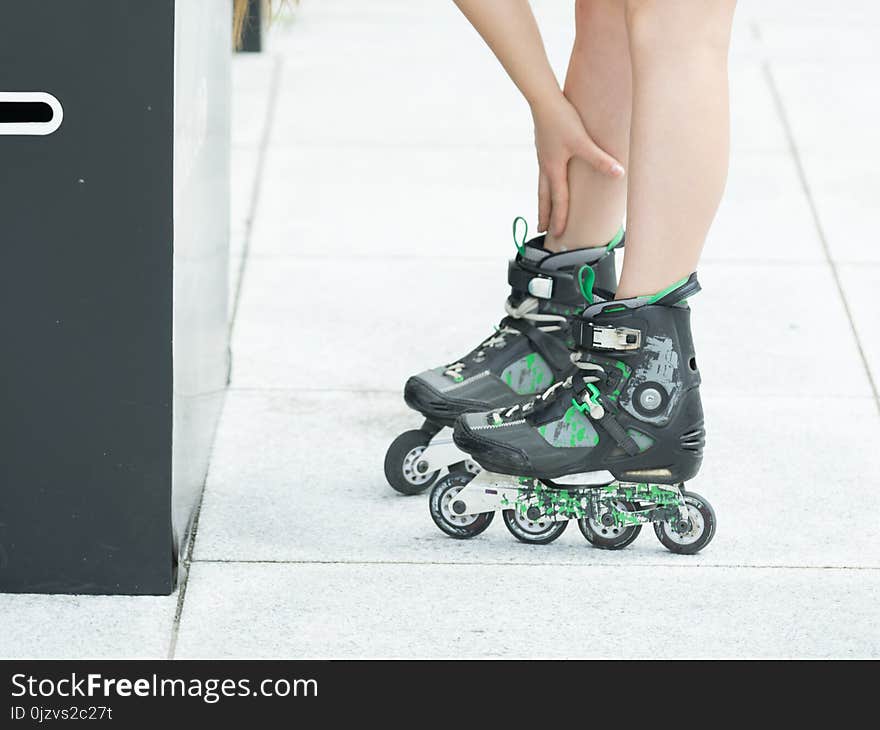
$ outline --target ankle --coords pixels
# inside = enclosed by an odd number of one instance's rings
[[[619,227],[614,230],[605,230],[593,232],[588,232],[585,236],[581,232],[573,233],[565,232],[562,236],[556,237],[548,232],[545,239],[544,248],[553,253],[608,246],[612,242],[617,242],[623,233],[623,228]]]

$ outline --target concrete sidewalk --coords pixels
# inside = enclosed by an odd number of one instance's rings
[[[550,547],[516,543],[499,521],[475,541],[458,542],[441,535],[429,518],[425,497],[400,497],[385,484],[381,460],[396,434],[420,423],[400,397],[407,375],[468,351],[503,314],[510,220],[520,213],[534,220],[535,168],[529,112],[492,57],[448,0],[308,0],[273,32],[270,53],[235,60],[233,377],[214,451],[184,589],[169,598],[0,596],[0,609],[11,628],[0,640],[0,656],[346,657],[621,656],[880,656],[880,503],[875,446],[880,442],[880,327],[878,323],[880,146],[876,134],[879,10],[873,2],[851,2],[844,10],[816,0],[740,0],[732,53],[733,157],[728,192],[699,269],[704,291],[693,303],[709,439],[704,469],[691,487],[711,500],[719,517],[719,532],[707,551],[691,558],[669,554],[648,530],[624,552],[594,551],[573,527]],[[534,2],[554,66],[562,75],[572,40],[572,3]],[[536,626],[554,625],[554,642],[529,642]]]

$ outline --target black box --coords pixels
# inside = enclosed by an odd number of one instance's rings
[[[227,5],[205,0],[0,0],[0,238],[3,244],[0,265],[0,389],[0,590],[10,592],[167,594],[174,590],[179,553],[204,480],[209,449],[228,377],[227,277],[230,20]]]

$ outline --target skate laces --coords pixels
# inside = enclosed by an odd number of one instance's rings
[[[546,332],[558,331],[562,329],[561,323],[567,323],[567,317],[560,315],[536,312],[540,304],[537,298],[529,297],[515,307],[509,300],[505,301],[505,310],[508,316],[515,319],[524,319],[538,324],[537,329]],[[495,333],[485,340],[471,356],[476,363],[484,360],[488,349],[503,349],[507,344],[507,337],[523,334],[518,330],[504,325],[503,320],[501,324],[495,327]],[[463,372],[467,365],[464,361],[458,361],[448,366],[443,373],[458,382],[463,381]]]
[[[517,404],[506,409],[502,408],[493,411],[489,414],[495,424],[501,423],[504,419],[509,419],[518,414],[525,416],[545,403],[554,399],[556,394],[561,390],[571,389],[574,385],[574,375],[570,375],[564,380],[553,384],[541,394],[523,404]],[[595,363],[582,361],[582,352],[574,352],[569,356],[571,361],[579,370],[599,372],[603,375],[581,375],[582,380],[588,387],[594,383],[604,381],[605,368]]]

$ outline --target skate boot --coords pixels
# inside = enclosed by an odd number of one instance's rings
[[[426,490],[445,469],[475,473],[478,467],[453,444],[451,427],[460,414],[523,403],[574,372],[570,357],[571,334],[568,321],[585,306],[580,283],[591,285],[598,295],[610,299],[616,289],[615,250],[623,245],[623,230],[607,246],[556,253],[544,249],[544,235],[522,243],[517,238],[517,223],[521,218],[514,221],[514,239],[519,253],[509,262],[508,275],[511,293],[505,304],[507,314],[494,333],[468,354],[453,363],[426,371],[409,378],[404,389],[405,402],[425,418],[422,428],[404,432],[390,446],[385,458],[385,474],[391,486],[401,493],[416,494]]]
[[[548,543],[560,535],[570,519],[576,519],[585,538],[598,548],[617,549],[632,543],[644,523],[653,523],[659,541],[672,552],[696,553],[714,537],[715,512],[704,498],[683,490],[684,482],[696,476],[701,463],[705,437],[699,387],[700,381],[690,329],[690,310],[685,300],[700,290],[695,274],[654,296],[592,303],[570,325],[576,351],[570,356],[578,371],[525,404],[462,416],[455,424],[454,441],[485,470],[477,476],[452,472],[433,487],[430,502],[431,514],[439,528],[453,537],[466,538],[483,532],[499,509],[511,534],[526,543]]]

